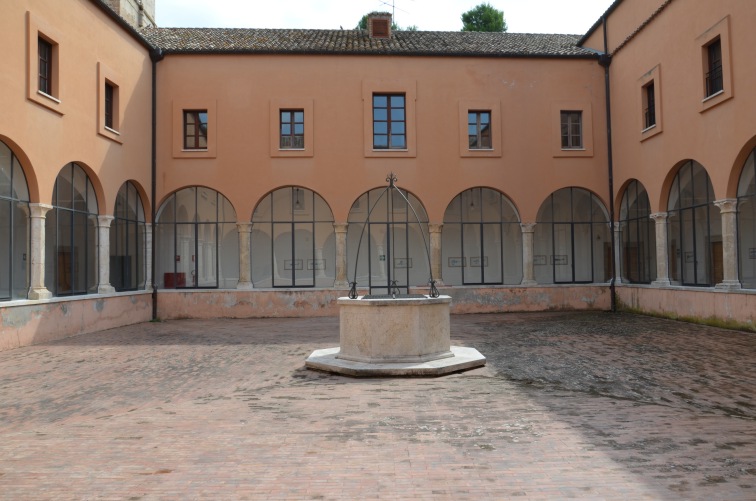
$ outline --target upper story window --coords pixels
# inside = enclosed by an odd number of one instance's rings
[[[206,150],[208,146],[207,136],[208,122],[208,114],[207,110],[184,110],[184,142],[183,147],[187,150]]]
[[[304,149],[305,141],[305,137],[304,110],[299,109],[297,110],[280,110],[280,149]]]
[[[562,149],[583,149],[582,130],[582,111],[561,111],[560,115],[561,119],[561,145]]]
[[[54,95],[53,86],[53,44],[41,37],[38,37],[39,76],[39,91],[45,94],[52,96]]]
[[[492,149],[491,118],[491,110],[486,111],[472,111],[468,112],[468,144],[470,149]]]
[[[655,87],[653,81],[644,87],[644,128],[649,128],[656,125]]]
[[[405,94],[373,94],[373,149],[407,149],[406,131]]]
[[[111,83],[107,82],[105,84],[105,91],[104,116],[105,126],[111,129],[114,129],[114,103],[115,91],[114,87]]]
[[[707,46],[706,49],[708,64],[708,70],[705,76],[705,97],[708,97],[724,90],[723,81],[722,52],[721,39],[718,38]]]

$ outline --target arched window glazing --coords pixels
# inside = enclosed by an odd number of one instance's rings
[[[534,273],[536,281],[543,284],[556,283],[581,283],[604,282],[610,279],[612,254],[607,212],[602,203],[593,193],[581,188],[571,187],[557,190],[548,197],[539,210],[534,235]]]
[[[86,172],[77,163],[70,163],[63,168],[56,179],[52,201],[53,209],[47,213],[45,221],[46,252],[45,263],[45,286],[56,296],[77,295],[97,292],[98,275],[97,270],[97,228],[98,204],[93,186]]]
[[[478,187],[467,190],[456,196],[446,209],[442,234],[442,266],[444,283],[451,285],[518,284],[522,281],[522,233],[518,214],[510,200],[496,190]]]
[[[355,262],[358,258],[356,278],[358,287],[370,287],[370,294],[388,294],[396,287],[400,293],[408,293],[409,286],[427,286],[430,276],[429,261],[427,243],[429,238],[427,213],[419,200],[413,194],[401,189],[403,196],[394,189],[377,188],[362,194],[352,206],[348,218],[347,248],[348,264],[347,274],[350,281],[355,281]],[[408,199],[414,211],[410,207],[404,197]]]
[[[140,196],[135,185],[128,181],[120,187],[115,203],[114,218],[110,230],[110,283],[118,291],[145,289],[145,257],[144,236],[146,229],[144,210]]]
[[[756,147],[751,153],[745,163],[740,177],[738,191],[738,210],[737,214],[739,273],[742,288],[756,289]]]
[[[635,283],[649,283],[656,278],[656,269],[655,224],[649,217],[651,213],[648,195],[644,186],[638,180],[632,180],[628,185],[625,191],[621,202],[619,227],[621,236],[621,276],[624,281]]]
[[[332,287],[335,279],[335,237],[332,212],[321,196],[309,189],[298,187],[285,187],[269,193],[255,208],[252,219],[251,245],[252,281],[255,287]]]
[[[723,280],[723,250],[720,213],[712,204],[714,199],[713,188],[708,174],[702,165],[694,161],[687,161],[679,170],[670,189],[668,208],[668,247],[670,279],[673,283],[696,286],[704,286],[715,285]]]
[[[0,301],[26,298],[28,289],[29,261],[29,194],[26,179],[22,168],[17,158],[6,144],[0,141]]]
[[[156,252],[156,286],[163,288],[235,288],[239,278],[239,251],[236,213],[228,199],[214,190],[203,187],[190,187],[177,191],[168,197],[158,211],[155,224]]]

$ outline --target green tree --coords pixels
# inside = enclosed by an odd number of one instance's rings
[[[474,32],[507,32],[507,25],[502,11],[496,9],[488,3],[483,3],[460,15],[463,23],[463,27],[461,31]]]

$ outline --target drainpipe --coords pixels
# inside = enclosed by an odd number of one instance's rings
[[[151,217],[153,237],[151,240],[151,259],[152,305],[152,319],[157,321],[158,303],[158,297],[156,283],[156,243],[155,234],[156,200],[157,160],[157,118],[156,114],[157,108],[157,63],[162,60],[164,56],[160,48],[156,48],[150,52],[150,57],[152,64],[152,74],[151,119]]]
[[[616,273],[615,252],[615,239],[614,237],[615,227],[613,164],[612,133],[610,87],[610,76],[609,69],[611,62],[611,56],[608,49],[607,32],[607,18],[605,14],[602,18],[604,49],[604,53],[599,56],[599,64],[604,68],[605,84],[605,107],[606,113],[607,137],[608,174],[610,225],[611,267],[610,292],[611,302],[611,311],[616,313],[617,307],[617,302],[615,282]]]

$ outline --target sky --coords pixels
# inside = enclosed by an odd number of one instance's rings
[[[401,27],[414,25],[425,31],[458,31],[462,28],[461,15],[485,0],[201,0],[156,0],[156,21],[159,27],[206,27],[316,29],[353,29],[364,14],[374,11],[394,11],[394,21]],[[487,0],[493,7],[504,12],[509,32],[528,33],[557,33],[584,34],[611,4],[614,0]]]

